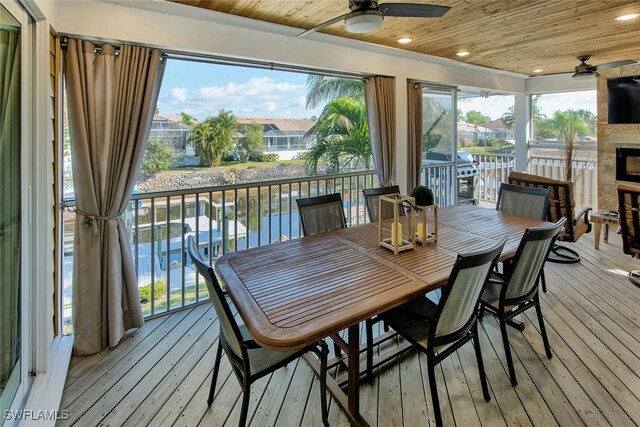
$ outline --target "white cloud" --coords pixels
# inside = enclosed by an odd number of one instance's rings
[[[306,89],[305,85],[286,82],[279,82],[269,77],[253,77],[244,83],[230,82],[223,86],[208,86],[193,90],[178,87],[174,87],[160,97],[159,108],[162,113],[175,113],[184,111],[194,115],[200,119],[215,114],[221,109],[228,109],[241,116],[255,116],[303,117],[308,115],[304,107],[304,102]],[[295,106],[292,111],[291,106]]]

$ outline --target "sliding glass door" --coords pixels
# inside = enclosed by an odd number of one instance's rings
[[[423,84],[423,165],[421,177],[422,183],[433,190],[437,203],[441,206],[448,206],[456,203],[457,182],[456,177],[457,151],[456,153],[457,89],[453,87],[446,87]]]
[[[23,377],[21,370],[22,338],[21,311],[21,256],[21,156],[21,119],[21,27],[19,21],[4,7],[0,4],[0,414],[10,407]]]

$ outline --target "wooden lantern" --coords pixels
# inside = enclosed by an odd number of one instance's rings
[[[396,254],[403,251],[413,249],[415,245],[415,237],[414,220],[413,215],[408,215],[406,227],[403,231],[403,225],[400,220],[401,216],[400,214],[403,203],[407,202],[413,205],[416,200],[412,197],[394,194],[392,195],[380,196],[378,205],[379,211],[379,234],[378,238],[380,246],[384,247],[391,250]],[[392,222],[389,222],[389,235],[383,237],[383,211],[385,213],[384,204],[393,204],[393,217]]]
[[[438,238],[438,206],[434,204],[427,206],[416,206],[416,209],[412,215],[416,215],[416,223],[417,223],[415,235],[415,240],[422,243],[425,246],[430,243],[436,243]],[[431,228],[429,225],[430,221],[432,224]]]

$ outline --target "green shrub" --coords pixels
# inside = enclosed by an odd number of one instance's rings
[[[410,195],[415,198],[416,205],[421,206],[428,206],[434,204],[434,196],[432,190],[422,185],[418,185],[412,190]]]
[[[140,169],[140,173],[145,176],[149,176],[162,171],[169,169],[175,161],[175,155],[172,145],[165,141],[158,139],[148,139]]]
[[[138,288],[140,302],[144,304],[150,302],[151,298],[151,285],[145,285]],[[154,288],[154,299],[157,299],[165,295],[166,295],[166,284],[161,281],[156,281]]]
[[[275,153],[266,154],[264,153],[259,153],[256,158],[257,163],[258,162],[275,162],[279,160],[279,155]]]

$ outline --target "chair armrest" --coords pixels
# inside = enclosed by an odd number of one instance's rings
[[[580,219],[580,218],[584,216],[584,222],[587,226],[587,233],[591,231],[591,224],[588,219],[588,213],[593,209],[590,207],[585,207],[579,212],[573,221],[573,226],[577,225]]]

